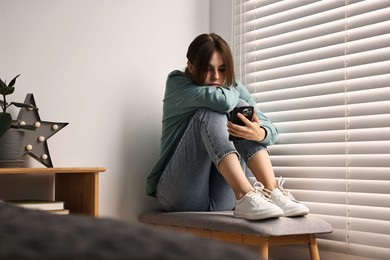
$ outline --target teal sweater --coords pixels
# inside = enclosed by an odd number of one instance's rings
[[[222,113],[229,113],[236,105],[239,99],[243,99],[249,104],[256,108],[256,113],[260,121],[261,125],[266,131],[266,137],[260,144],[267,146],[274,144],[278,135],[277,129],[271,122],[258,108],[247,89],[239,81],[235,87],[215,87],[201,86],[194,84],[190,78],[183,72],[177,70],[172,72],[168,76],[163,103],[162,134],[161,138],[160,157],[147,178],[147,194],[151,196],[155,196],[155,191],[160,177],[176,148],[193,116],[199,108],[207,108]]]

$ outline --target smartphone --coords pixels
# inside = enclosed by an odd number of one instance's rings
[[[254,108],[253,106],[243,106],[241,107],[237,107],[233,109],[230,113],[230,121],[235,124],[243,126],[245,126],[245,124],[242,120],[238,118],[237,113],[240,113],[245,116],[248,120],[252,121],[253,118]],[[241,138],[229,135],[229,140],[234,141],[232,140],[237,140],[241,139]]]

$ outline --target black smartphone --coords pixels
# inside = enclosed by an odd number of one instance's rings
[[[237,107],[233,109],[230,113],[230,121],[235,124],[243,126],[245,126],[245,124],[242,120],[237,117],[237,113],[240,113],[245,116],[248,120],[252,121],[253,118],[254,108],[253,106],[243,106],[241,107]],[[234,141],[232,140],[237,140],[241,139],[241,138],[229,135],[229,140]]]

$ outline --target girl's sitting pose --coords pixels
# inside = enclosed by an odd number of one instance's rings
[[[185,71],[173,71],[168,76],[163,103],[162,135],[160,156],[147,179],[147,195],[155,196],[164,210],[169,211],[221,211],[234,210],[234,216],[247,219],[260,219],[283,216],[295,216],[308,214],[309,210],[306,206],[296,201],[292,195],[283,188],[283,179],[276,182],[267,147],[275,143],[278,135],[277,129],[271,122],[258,108],[245,86],[235,79],[232,55],[228,45],[220,36],[213,34],[201,34],[193,40],[188,49],[187,56],[188,61]],[[256,108],[252,121],[238,112],[238,117],[244,122],[244,126],[232,123],[229,118],[229,114],[235,107],[249,106]],[[229,135],[236,137],[233,141],[229,141]],[[251,173],[246,174],[246,166],[250,169]],[[251,184],[251,179],[256,179]]]

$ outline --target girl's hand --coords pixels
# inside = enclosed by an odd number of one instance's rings
[[[264,139],[266,135],[265,129],[264,129],[260,126],[260,122],[258,118],[254,112],[253,119],[253,121],[248,120],[245,116],[240,113],[237,113],[237,115],[245,124],[245,126],[241,126],[228,121],[227,126],[227,131],[232,135],[238,137],[243,138],[247,140],[260,141],[264,140]]]

